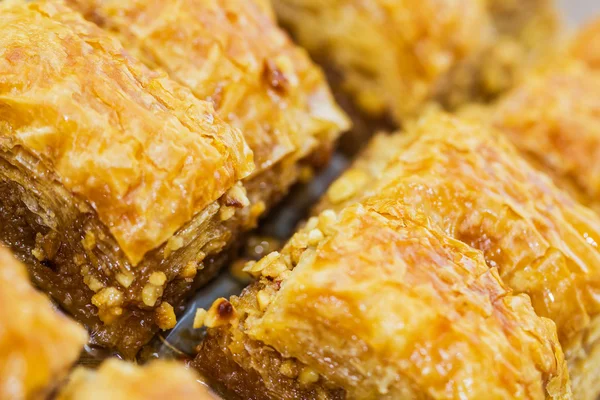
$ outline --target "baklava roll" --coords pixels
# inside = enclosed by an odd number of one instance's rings
[[[0,399],[20,400],[45,399],[67,374],[69,370],[78,358],[87,338],[85,329],[59,312],[45,295],[39,292],[32,287],[25,267],[21,264],[4,248],[0,247]]]
[[[221,120],[210,103],[196,98],[188,88],[173,81],[163,73],[152,71],[131,57],[117,40],[58,1],[5,1],[0,4],[0,190],[0,238],[29,266],[34,282],[91,331],[91,343],[111,348],[129,358],[160,329],[173,328],[176,314],[191,289],[212,277],[241,230],[251,227],[279,187],[275,184],[289,178],[283,170],[273,168],[250,188],[241,181],[254,171],[253,153],[239,130]],[[259,188],[264,198],[256,200]]]
[[[465,0],[461,1],[447,0],[337,0],[333,1],[297,0],[274,0],[275,9],[282,24],[289,28],[296,40],[329,70],[337,83],[336,90],[352,97],[364,115],[375,117],[390,116],[397,124],[419,113],[427,102],[438,101],[450,107],[475,99],[486,100],[509,87],[538,45],[551,41],[556,25],[554,8],[551,0]]]
[[[389,193],[391,213],[395,203],[406,204],[423,212],[450,236],[483,251],[488,265],[496,267],[504,282],[516,293],[528,293],[538,315],[550,318],[556,323],[559,338],[569,365],[573,390],[579,399],[595,399],[600,392],[600,255],[597,244],[600,239],[600,217],[554,185],[548,177],[534,169],[500,133],[486,125],[432,113],[414,125],[409,133],[377,137],[359,162],[330,187],[320,208],[337,210],[374,193]],[[395,155],[389,148],[396,148]]]
[[[183,364],[172,361],[154,360],[143,366],[139,366],[113,358],[103,362],[97,370],[91,370],[79,367],[72,373],[67,384],[60,391],[56,400],[165,400],[217,400],[204,385],[199,382],[199,378],[194,371],[187,369]]]
[[[259,277],[238,297],[217,300],[208,311],[199,310],[195,318],[209,328],[193,365],[209,377],[245,399],[570,399],[570,387],[564,357],[552,322],[535,314],[528,296],[512,294],[499,276],[497,268],[488,266],[480,252],[446,234],[425,214],[396,200],[395,193],[381,193],[337,211],[327,210],[310,220],[283,249],[247,266],[246,270]]]

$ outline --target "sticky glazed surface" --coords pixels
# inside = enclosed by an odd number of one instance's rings
[[[190,91],[162,75],[154,73],[125,54],[121,45],[59,2],[41,2],[21,4],[10,2],[2,6],[0,79],[0,136],[3,148],[23,147],[52,168],[64,186],[87,201],[96,211],[132,264],[137,264],[146,253],[164,242],[179,228],[253,169],[252,154],[240,133],[220,120],[209,103],[196,100]]]
[[[151,67],[166,70],[172,77],[190,88],[198,98],[212,102],[221,117],[234,126],[240,128],[254,153],[258,173],[269,168],[286,156],[303,157],[323,145],[329,145],[349,124],[333,100],[321,70],[313,64],[304,51],[294,45],[275,23],[269,5],[251,0],[181,0],[177,1],[139,0],[128,2],[113,0],[69,0],[68,4],[81,11],[86,17],[119,37],[126,48]]]
[[[500,102],[492,107],[488,117],[492,124],[506,134],[515,146],[536,166],[553,177],[557,185],[566,189],[578,200],[596,210],[600,210],[600,97],[600,72],[576,62],[566,62],[527,76],[523,83],[503,97]]]
[[[546,0],[530,0],[517,2],[509,0],[427,1],[400,0],[392,1],[339,0],[335,1],[275,0],[274,5],[280,19],[313,56],[337,71],[342,77],[341,90],[350,93],[365,112],[372,116],[391,115],[398,123],[419,112],[428,101],[438,100],[450,107],[475,98],[488,98],[509,87],[521,66],[527,59],[532,43],[542,42],[552,35],[555,24],[552,3]]]
[[[61,381],[78,358],[81,351],[87,340],[87,334],[83,328],[57,311],[46,296],[36,291],[30,284],[26,269],[4,247],[0,248],[0,399],[44,399]]]
[[[199,377],[183,365],[174,361],[152,361],[145,365],[141,366],[115,359],[106,360],[97,370],[90,370],[80,367],[72,373],[67,384],[59,392],[56,400],[101,400],[105,399],[120,400],[161,400],[166,398],[176,400],[194,399],[199,400],[216,400],[202,384],[198,381]]]
[[[227,65],[249,64],[248,70],[232,67],[233,77],[213,65],[202,72],[214,90],[227,86],[232,105],[254,92],[269,96],[273,126],[266,124],[256,137],[302,136],[303,145],[277,159],[270,156],[250,176],[252,150],[239,132],[217,118],[210,103],[197,99],[191,91],[134,60],[110,33],[87,22],[60,2],[4,2],[13,42],[22,47],[23,58],[3,61],[7,79],[0,87],[7,91],[20,78],[46,73],[43,63],[28,63],[26,68],[14,71],[13,63],[40,50],[34,46],[48,42],[44,53],[47,70],[57,72],[46,80],[26,81],[32,88],[21,93],[21,103],[0,106],[10,123],[1,124],[0,147],[0,236],[30,268],[34,282],[91,331],[91,343],[132,358],[155,332],[172,328],[188,294],[211,279],[234,251],[243,233],[256,226],[259,217],[279,200],[298,178],[301,169],[323,165],[331,151],[334,139],[347,123],[331,98],[319,70],[276,29],[265,3],[249,3],[235,12],[243,29],[193,29],[197,21],[183,18],[176,26],[196,37],[198,43],[210,42],[196,55],[218,54],[218,40],[233,42],[232,52],[220,56],[232,59]],[[17,122],[26,127],[46,126],[46,130],[32,129],[30,137],[59,137],[64,146],[62,163],[73,162],[73,155],[90,158],[89,165],[99,167],[87,172],[86,185],[101,185],[104,175],[126,192],[122,197],[101,198],[109,211],[139,208],[136,200],[153,211],[142,218],[153,226],[169,224],[160,234],[172,233],[162,242],[145,253],[131,242],[123,249],[113,226],[102,218],[106,211],[63,181],[62,170],[27,146],[15,139]],[[296,62],[291,71],[277,75],[276,84],[299,84],[281,89],[290,95],[277,94],[270,76],[258,75],[265,72],[262,57],[274,57],[255,54],[264,24],[273,36],[273,46]],[[203,14],[222,21],[226,14],[222,6],[197,3],[205,6]],[[141,173],[151,192],[145,193],[143,185],[130,191],[126,185],[134,181],[132,168]],[[244,124],[258,126],[264,115],[243,114]],[[114,172],[101,155],[123,162]],[[40,40],[32,43],[27,26],[34,24]],[[160,46],[176,47],[178,35],[174,35]],[[222,158],[211,165],[205,161],[221,150]],[[207,199],[213,199],[197,213],[192,207]],[[82,100],[70,94],[79,91],[92,94]],[[83,179],[86,169],[66,172]],[[148,134],[146,143],[136,142],[136,134]],[[139,48],[130,48],[155,67]],[[68,115],[69,120],[51,118],[58,112]],[[132,260],[132,245],[136,256],[144,256],[136,263]],[[136,225],[146,235],[153,235],[152,231]],[[133,147],[135,158],[124,158]],[[271,129],[279,119],[287,124]],[[117,216],[129,224],[126,212]],[[251,88],[246,91],[233,93],[239,87]],[[117,78],[105,74],[110,69]],[[21,45],[27,39],[31,48]],[[11,35],[1,39],[9,43]],[[154,168],[158,175],[147,173]]]
[[[439,79],[460,61],[483,48],[491,32],[485,32],[488,20],[483,0],[457,1],[433,1],[417,2],[410,0],[394,1],[313,1],[279,0],[274,2],[275,8],[283,23],[289,26],[299,42],[318,57],[323,57],[341,70],[344,88],[351,92],[356,100],[368,113],[380,115],[388,111],[398,120],[409,114],[413,114],[431,95]]]
[[[583,61],[590,67],[597,70],[600,69],[600,18],[597,17],[581,29],[573,39],[571,45],[571,55]]]
[[[571,368],[575,391],[592,389],[574,383],[588,378],[576,365],[585,364],[587,372],[598,367],[598,344],[597,337],[600,307],[597,294],[600,289],[599,254],[597,244],[600,233],[600,220],[594,212],[580,205],[564,192],[555,187],[548,177],[532,168],[506,140],[487,126],[448,117],[432,115],[419,122],[408,135],[383,136],[377,139],[359,162],[332,186],[320,208],[337,208],[352,203],[372,192],[381,193],[387,191],[399,202],[423,211],[449,235],[483,251],[488,264],[497,268],[504,282],[515,292],[528,294],[537,313],[551,319],[556,323],[560,340]],[[389,151],[390,146],[398,149],[395,155]],[[378,159],[376,164],[368,159]]]
[[[512,295],[495,268],[490,268],[479,251],[446,235],[419,210],[403,205],[387,193],[375,194],[363,203],[348,206],[338,213],[328,210],[308,221],[307,226],[296,234],[280,253],[273,253],[249,268],[260,279],[229,303],[223,300],[208,311],[204,321],[212,327],[194,365],[244,398],[331,399],[521,398],[526,399],[569,398],[570,390],[565,363],[553,322],[536,315],[527,296]]]

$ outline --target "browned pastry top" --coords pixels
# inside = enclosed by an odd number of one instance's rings
[[[494,125],[502,130],[510,139],[535,165],[555,178],[558,185],[566,188],[585,204],[600,211],[600,71],[595,71],[577,63],[566,63],[566,65],[557,65],[550,69],[530,74],[524,83],[509,93],[495,106],[491,109],[491,120]]]
[[[237,181],[253,170],[252,154],[240,132],[221,121],[210,103],[197,100],[190,91],[159,73],[152,72],[129,56],[118,42],[57,1],[19,2],[7,1],[0,9],[0,144],[3,148],[22,146],[53,168],[60,182],[92,205],[133,264],[139,262],[146,252],[161,244],[194,215],[219,197]]]
[[[397,151],[381,169],[368,171],[359,165],[341,178],[338,188],[362,181],[352,189],[357,195],[353,198],[337,199],[335,184],[328,193],[328,206],[338,207],[374,192],[396,200],[387,203],[390,214],[398,204],[406,204],[421,210],[450,235],[483,251],[489,264],[498,268],[506,284],[518,293],[528,293],[538,314],[551,318],[557,325],[559,337],[568,357],[577,358],[587,339],[581,335],[594,326],[593,320],[600,316],[600,252],[597,244],[600,240],[600,220],[593,212],[577,203],[564,192],[556,188],[548,178],[531,167],[506,140],[484,126],[441,115],[432,115],[421,120],[408,136],[397,136],[389,141],[381,139],[380,147],[396,145]],[[379,179],[366,178],[370,173]]]
[[[66,374],[71,366],[77,359],[87,339],[86,331],[77,324],[60,314],[46,297],[31,286],[25,267],[16,261],[6,248],[0,247],[0,399],[23,399],[44,398],[60,381]]]
[[[293,357],[301,362],[299,381],[315,383],[324,376],[330,385],[338,385],[345,390],[347,398],[374,399],[418,398],[525,399],[562,398],[569,394],[568,379],[563,356],[553,322],[536,315],[526,295],[513,296],[503,283],[495,268],[489,268],[480,252],[446,235],[415,208],[398,205],[392,212],[387,205],[395,203],[395,196],[385,193],[371,197],[366,203],[349,206],[333,217],[326,213],[295,235],[281,253],[274,253],[251,268],[262,274],[258,291],[252,288],[239,299],[232,300],[236,318],[230,322],[233,340],[228,348],[237,357],[243,358],[244,345],[235,331],[240,329],[252,339],[274,348],[285,357]],[[262,373],[261,366],[256,363],[257,372]],[[212,317],[210,309],[204,321]]]
[[[259,4],[252,0],[179,0],[175,1],[149,0],[124,1],[118,0],[69,0],[68,3],[104,28],[115,33],[127,49],[150,66],[166,70],[170,76],[189,87],[198,98],[211,101],[222,118],[241,129],[255,156],[256,173],[268,168],[288,154],[306,155],[321,141],[330,142],[349,124],[333,100],[321,71],[310,60],[303,50],[295,46],[277,26],[265,2]]]
[[[379,115],[386,111],[399,121],[409,115],[413,115],[433,94],[442,77],[461,61],[482,49],[491,39],[490,21],[485,0],[450,1],[424,0],[403,0],[399,1],[377,0],[350,0],[322,2],[287,0],[276,0],[274,4],[283,22],[291,27],[299,42],[315,55],[326,59],[342,69],[344,77],[344,88],[350,91],[363,109],[371,114]]]
[[[577,35],[574,39],[571,45],[571,54],[576,58],[584,61],[591,67],[595,69],[600,69],[600,17],[596,17],[596,18],[579,31]]]

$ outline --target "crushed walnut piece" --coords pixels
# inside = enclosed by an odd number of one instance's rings
[[[235,214],[236,208],[232,206],[230,206],[222,205],[219,211],[219,217],[221,221],[226,221],[232,218]]]
[[[298,368],[297,363],[292,360],[284,360],[281,364],[279,369],[280,373],[286,377],[291,378],[296,378],[298,375]]]
[[[298,377],[298,381],[303,384],[309,384],[316,383],[319,379],[319,375],[316,371],[311,368],[307,367],[304,367],[300,373]]]
[[[215,300],[207,312],[204,319],[204,326],[209,328],[213,328],[221,326],[228,324],[234,320],[236,316],[236,311],[234,307],[226,298],[220,298]]]
[[[264,289],[257,292],[257,300],[260,311],[264,311],[270,303],[272,299],[272,294],[266,289]]]
[[[266,256],[262,259],[256,262],[250,262],[244,267],[243,271],[250,273],[254,277],[264,276],[265,277],[276,278],[285,271],[288,271],[288,267],[280,258],[280,253],[276,251]]]
[[[188,280],[193,280],[193,279],[196,275],[198,269],[197,267],[197,263],[193,261],[190,261],[183,267],[179,274],[181,278]]]
[[[135,278],[133,274],[128,271],[124,271],[126,272],[120,272],[115,275],[116,281],[120,284],[125,288],[129,288],[133,282]]]
[[[92,297],[92,304],[98,308],[98,316],[104,323],[109,324],[122,314],[123,311],[121,307],[124,300],[123,293],[114,287],[108,287],[101,290]]]
[[[97,292],[103,288],[104,288],[104,284],[100,281],[91,273],[89,265],[83,264],[80,269],[80,273],[83,278],[85,284],[91,291]]]
[[[178,236],[172,236],[167,242],[167,243],[164,249],[163,258],[168,258],[170,254],[180,249],[184,246],[184,241],[182,237]]]
[[[158,298],[162,296],[165,284],[167,279],[164,272],[159,271],[157,272],[153,272],[150,276],[147,283],[144,287],[142,291],[142,301],[146,306],[153,307],[158,299]]]
[[[173,307],[167,302],[162,302],[156,310],[155,312],[156,316],[156,323],[161,330],[166,330],[174,328],[177,322]]]
[[[196,329],[202,328],[204,325],[204,321],[207,314],[206,310],[202,308],[198,308],[195,315],[193,324],[193,328]]]
[[[85,249],[89,251],[90,251],[94,249],[96,245],[96,238],[94,234],[91,230],[87,230],[83,239],[82,240],[82,244],[84,248]]]
[[[247,192],[245,187],[241,183],[237,183],[228,190],[223,199],[224,206],[232,207],[237,208],[242,208],[246,207],[250,205],[250,201],[247,196]]]

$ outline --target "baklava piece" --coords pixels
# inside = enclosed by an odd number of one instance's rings
[[[284,248],[246,267],[258,279],[238,297],[217,300],[207,312],[198,312],[197,319],[210,329],[193,364],[210,378],[224,385],[242,398],[263,399],[482,399],[562,399],[570,396],[567,371],[553,322],[536,315],[526,295],[512,295],[499,276],[496,268],[489,268],[480,252],[446,235],[416,209],[402,205],[387,194],[373,196],[366,202],[351,205],[338,212],[328,210],[309,220]]]
[[[57,396],[57,400],[162,400],[166,399],[175,400],[216,400],[205,386],[199,382],[199,377],[183,365],[174,361],[153,361],[144,366],[140,366],[115,359],[106,360],[97,370],[90,370],[80,367],[71,374],[69,381]]]
[[[600,17],[597,17],[580,30],[572,41],[570,49],[571,51],[571,55],[578,59],[583,60],[590,67],[594,69],[600,69]]]
[[[485,116],[497,128],[501,130],[533,165],[550,175],[559,187],[566,189],[578,200],[600,212],[600,71],[593,70],[578,62],[567,62],[536,73],[530,74],[524,82],[505,96],[495,105],[485,112],[489,114]]]
[[[389,114],[397,123],[420,112],[428,101],[439,101],[450,107],[475,99],[487,99],[509,87],[536,47],[552,37],[556,27],[555,10],[550,0],[466,0],[460,1],[440,0],[374,0],[370,1],[350,0],[319,2],[304,0],[274,0],[275,10],[283,25],[289,28],[295,38],[339,78],[340,89],[349,94],[367,115],[378,117]]]
[[[158,328],[169,329],[175,324],[175,313],[194,284],[195,275],[200,282],[213,272],[212,263],[233,239],[225,218],[231,209],[247,207],[249,202],[240,181],[253,171],[252,153],[240,132],[221,120],[210,103],[195,99],[190,90],[133,60],[117,41],[58,1],[5,1],[0,4],[0,198],[0,238],[29,266],[33,281],[90,330],[92,343],[112,348],[131,358]]]
[[[45,399],[74,364],[87,340],[85,329],[56,310],[48,298],[34,289],[30,284],[26,269],[4,248],[0,246],[0,398],[15,400]]]
[[[485,125],[462,120],[434,112],[416,123],[409,133],[378,137],[358,163],[333,184],[319,208],[337,210],[374,194],[386,194],[388,212],[393,214],[399,203],[423,213],[445,233],[482,251],[489,266],[496,267],[503,281],[517,294],[524,293],[529,296],[538,315],[552,319],[556,323],[559,339],[568,362],[574,392],[580,399],[595,399],[600,393],[600,256],[597,243],[600,239],[600,217],[554,185],[548,177],[534,169],[501,134]],[[391,153],[389,148],[396,148],[396,154]]]
[[[460,110],[461,115],[491,124],[505,134],[531,164],[551,176],[557,186],[567,191],[578,200],[596,211],[600,211],[600,94],[600,72],[596,58],[600,59],[600,47],[596,48],[596,43],[600,42],[600,21],[596,21],[579,31],[574,38],[561,45],[522,77],[518,85],[503,96],[495,103],[487,106],[469,105]]]
[[[270,192],[282,193],[296,180],[299,160],[312,156],[312,161],[326,160],[339,133],[349,126],[346,117],[334,102],[321,70],[312,63],[305,51],[294,45],[275,23],[268,2],[252,0],[185,0],[173,2],[157,0],[139,0],[132,2],[117,0],[68,0],[67,3],[120,39],[125,48],[150,67],[165,70],[172,78],[189,87],[197,98],[212,102],[219,115],[227,122],[240,129],[253,152],[256,168],[247,183],[252,202],[270,202]],[[265,181],[273,169],[282,169],[277,178],[268,183],[274,188],[254,188],[261,182]]]

